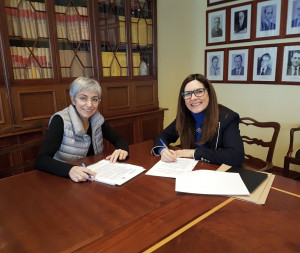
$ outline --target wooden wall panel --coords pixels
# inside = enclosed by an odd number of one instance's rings
[[[0,125],[3,125],[5,123],[4,114],[4,110],[3,112],[4,107],[3,98],[2,92],[0,92]]]
[[[125,83],[121,82],[123,83],[101,83],[102,91],[102,97],[101,95],[102,103],[101,101],[103,111],[103,115],[113,115],[118,114],[127,113],[132,111],[132,99],[130,98],[130,94],[132,94],[131,87],[130,83]]]
[[[135,94],[134,95],[134,111],[139,111],[153,109],[158,109],[158,105],[157,86],[157,81],[145,81],[135,82],[134,85]]]
[[[1,128],[7,125],[11,124],[11,119],[9,111],[10,111],[9,107],[9,103],[7,99],[6,92],[6,91],[5,87],[0,87],[0,128]]]
[[[44,119],[48,120],[50,116],[51,116],[57,111],[61,109],[60,103],[61,97],[59,101],[56,95],[59,91],[59,87],[53,86],[46,87],[44,86],[36,87],[38,86],[28,86],[24,87],[12,87],[13,107],[15,112],[16,118],[16,124],[22,124],[27,121],[35,120],[40,119]]]
[[[107,121],[110,125],[118,134],[126,139],[129,145],[134,143],[136,142],[136,138],[135,136],[137,133],[137,123],[135,117],[131,117],[124,119],[120,120],[120,119],[113,120],[109,120]],[[106,149],[112,151],[114,150],[114,146],[106,141],[105,146]]]
[[[56,111],[55,109],[56,107],[54,101],[55,95],[53,91],[45,91],[41,92],[21,92],[17,95],[19,95],[19,99],[21,110],[21,116],[23,121],[35,119],[39,118],[43,118],[50,117]]]
[[[0,136],[0,165],[1,163],[0,172],[0,178],[6,177],[30,171],[34,169],[34,165],[35,159],[41,146],[44,135],[44,129],[36,128],[36,125],[31,128],[20,130],[20,132],[16,132],[7,136],[4,135]],[[4,150],[8,148],[8,150]]]
[[[162,131],[163,127],[163,117],[164,113],[163,111],[159,111],[161,112],[150,114],[145,116],[141,116],[139,120],[140,127],[139,127],[141,131],[140,136],[140,141],[152,140]]]
[[[65,107],[69,106],[71,103],[71,99],[69,93],[69,89],[70,85],[68,84],[66,84],[62,86],[63,91],[64,89],[63,95],[64,93],[64,97],[63,100],[67,102],[66,103],[64,106]]]

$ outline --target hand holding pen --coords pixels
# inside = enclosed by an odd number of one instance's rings
[[[96,174],[96,173],[87,168],[83,162],[82,165],[83,166],[73,166],[69,172],[69,175],[71,179],[75,182],[79,182],[86,181],[88,180],[93,181]]]
[[[165,162],[172,162],[176,161],[176,156],[174,151],[169,149],[162,139],[160,139],[160,140],[162,144],[165,148],[161,151],[161,160]]]

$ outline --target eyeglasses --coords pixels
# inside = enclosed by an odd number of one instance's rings
[[[196,97],[201,97],[205,94],[205,90],[209,90],[206,88],[201,88],[191,91],[182,92],[181,94],[183,98],[184,99],[186,100],[191,98],[193,93]]]
[[[92,104],[98,104],[101,100],[100,98],[96,97],[91,98],[91,99],[85,96],[82,96],[74,98],[77,99],[80,103],[85,104],[89,101],[91,101]]]

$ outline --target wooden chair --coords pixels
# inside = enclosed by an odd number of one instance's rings
[[[293,155],[294,143],[294,134],[296,131],[300,131],[300,126],[297,128],[291,128],[290,131],[290,141],[289,148],[287,154],[284,158],[284,169],[283,174],[285,177],[289,177],[289,168],[290,164],[300,165],[300,149],[297,149],[299,150],[295,152],[295,155]]]
[[[34,164],[36,156],[39,150],[46,132],[46,127],[44,123],[39,121],[35,123],[26,125],[10,125],[0,130],[0,161],[1,165],[0,174],[0,178],[22,173],[29,171],[34,169]]]
[[[265,160],[252,156],[248,154],[245,154],[245,160],[243,164],[244,167],[249,167],[257,169],[264,171],[268,170],[273,167],[272,158],[273,160],[274,151],[276,143],[280,129],[280,124],[276,122],[259,122],[252,118],[248,117],[242,117],[244,118],[240,118],[240,124],[242,124],[248,126],[254,126],[260,128],[269,128],[273,129],[273,134],[271,140],[267,141],[254,137],[250,137],[245,135],[242,135],[242,139],[244,143],[251,144],[249,145],[255,144],[262,147],[267,148],[267,155]]]

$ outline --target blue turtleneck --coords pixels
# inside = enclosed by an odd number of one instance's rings
[[[205,117],[205,110],[199,113],[192,113],[193,116],[195,120],[195,132],[196,130],[195,139],[195,143],[196,143],[200,140],[202,133],[204,117]],[[200,146],[196,145],[197,147],[206,148],[206,146],[204,145]]]
[[[195,139],[195,143],[197,143],[200,139],[202,134],[203,120],[204,122],[205,111],[203,111],[199,113],[192,113],[193,116],[195,120],[195,132],[196,130]],[[203,148],[207,148],[207,146],[205,145],[200,145],[202,146],[196,145],[196,147]],[[158,150],[159,155],[164,148],[164,147],[162,147],[158,149]]]

